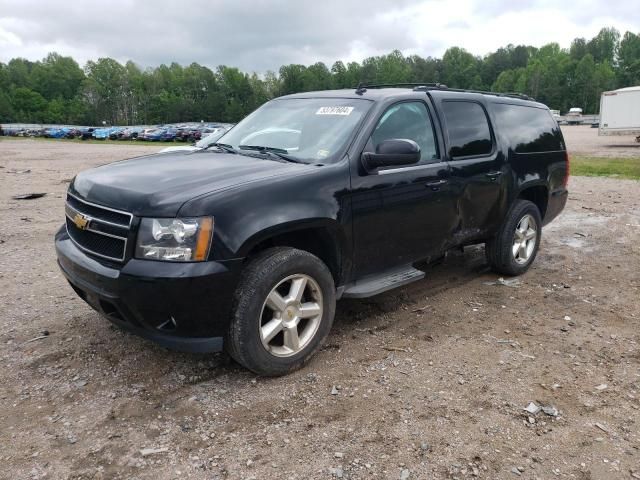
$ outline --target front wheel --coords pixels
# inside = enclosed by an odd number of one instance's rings
[[[533,262],[537,254],[540,244],[542,229],[542,222],[539,209],[534,203],[526,200],[517,200],[511,209],[496,236],[486,243],[486,254],[488,262],[494,271],[502,274],[514,276],[525,273]]]
[[[335,288],[331,272],[320,259],[305,251],[285,247],[269,249],[261,253],[248,264],[244,271],[235,295],[233,317],[230,324],[225,344],[228,352],[238,363],[260,375],[269,376],[283,375],[301,367],[317,350],[330,331],[335,312]]]

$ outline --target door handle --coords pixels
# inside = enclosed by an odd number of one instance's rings
[[[496,172],[492,172],[486,173],[486,177],[490,178],[491,180],[495,180],[501,176],[503,172],[499,171],[494,171]]]
[[[435,191],[435,190],[439,190],[439,188],[447,183],[447,180],[441,179],[440,180],[429,182],[424,185],[429,188],[430,188]]]

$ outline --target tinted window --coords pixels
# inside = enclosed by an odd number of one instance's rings
[[[450,149],[449,153],[451,157],[460,157],[484,155],[490,154],[492,150],[492,139],[488,121],[486,114],[483,108],[480,104],[472,102],[456,101],[444,101],[442,106],[445,115],[450,145]]]
[[[511,149],[518,153],[531,153],[564,150],[560,131],[548,110],[539,108],[518,105],[497,103],[493,105],[497,126],[500,132],[508,141]]]
[[[420,102],[403,102],[395,105],[391,107],[383,114],[374,131],[371,138],[374,150],[383,140],[394,139],[409,139],[414,141],[420,146],[421,152],[421,163],[428,163],[438,158],[437,148],[434,136],[432,123],[427,109],[424,103]]]

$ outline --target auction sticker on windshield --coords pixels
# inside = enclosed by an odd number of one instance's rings
[[[350,115],[355,108],[351,106],[332,106],[330,107],[321,107],[317,110],[316,115],[341,115],[346,116]]]

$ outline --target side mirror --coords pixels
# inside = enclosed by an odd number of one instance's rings
[[[376,153],[365,152],[362,156],[362,161],[367,170],[374,170],[381,167],[410,165],[419,162],[421,158],[421,153],[419,145],[414,140],[404,139],[388,139],[380,143],[376,148]]]

